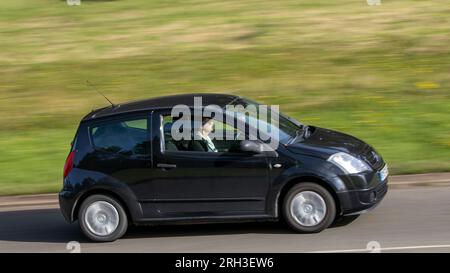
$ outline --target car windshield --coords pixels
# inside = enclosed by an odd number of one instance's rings
[[[268,114],[264,113],[264,117],[260,116],[262,115],[259,111],[257,112],[258,116],[257,117],[250,115],[246,114],[245,110],[237,106],[242,106],[243,108],[247,108],[247,106],[254,106],[257,110],[261,104],[247,99],[239,98],[234,100],[227,105],[235,106],[233,111],[238,118],[240,116],[245,118],[247,124],[258,124],[264,128],[267,128],[268,133],[278,130],[278,138],[279,142],[285,145],[290,144],[290,142],[298,136],[298,132],[303,128],[303,124],[291,118],[286,116],[279,112],[271,111],[270,106],[267,106],[267,113]],[[278,113],[278,127],[274,121],[274,116]],[[233,114],[229,112],[227,107],[227,111],[229,114]]]

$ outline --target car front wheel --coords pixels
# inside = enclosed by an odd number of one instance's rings
[[[127,229],[128,225],[128,221],[127,216],[121,204],[115,199],[105,195],[93,195],[86,198],[81,205],[78,216],[79,225],[82,231],[90,240],[101,242],[107,242],[114,241],[123,236]]]
[[[324,230],[332,224],[336,215],[336,205],[334,199],[328,191],[323,187],[317,184],[307,182],[309,183],[301,183],[294,186],[289,190],[285,197],[283,205],[283,214],[286,221],[295,231],[305,233],[315,233]]]

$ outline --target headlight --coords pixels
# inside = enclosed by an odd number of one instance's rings
[[[338,166],[339,167],[345,172],[349,174],[359,173],[365,171],[369,171],[372,169],[364,162],[356,158],[355,157],[343,152],[339,152],[330,156],[327,161],[331,162]]]

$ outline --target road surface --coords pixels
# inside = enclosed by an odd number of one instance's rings
[[[36,206],[22,209],[4,208],[0,211],[0,252],[70,252],[67,248],[68,242],[75,241],[79,243],[81,252],[314,252],[318,251],[335,252],[369,252],[366,247],[374,247],[382,252],[450,252],[450,188],[448,184],[425,186],[419,184],[414,186],[396,187],[390,190],[384,200],[374,211],[363,215],[349,223],[343,223],[317,234],[294,234],[284,223],[259,223],[209,224],[180,226],[151,226],[130,228],[124,238],[112,243],[93,243],[86,240],[79,230],[77,224],[67,224],[56,206],[44,202]]]

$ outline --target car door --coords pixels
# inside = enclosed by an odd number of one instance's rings
[[[166,125],[171,121],[170,111],[156,111],[152,114],[153,152],[153,171],[151,183],[151,188],[156,191],[156,199],[148,201],[154,202],[161,217],[179,217],[251,215],[264,215],[266,210],[266,198],[269,186],[269,165],[268,160],[265,156],[234,152],[202,152],[185,150],[173,146],[169,147],[170,128]]]

